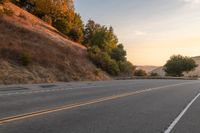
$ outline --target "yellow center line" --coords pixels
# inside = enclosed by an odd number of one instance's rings
[[[0,121],[0,125],[1,125],[12,122],[19,120],[25,119],[37,116],[48,114],[60,111],[67,110],[84,106],[89,105],[106,101],[117,99],[121,98],[138,94],[155,90],[159,90],[160,89],[174,86],[183,85],[182,82],[181,84],[177,84],[164,86],[153,88],[142,90],[131,92],[129,92],[121,94],[105,97],[97,99],[89,100],[90,101],[81,102],[73,104],[69,104],[64,106],[57,107],[49,109],[43,110],[27,113],[22,114],[18,115],[16,115],[9,117],[1,118]]]

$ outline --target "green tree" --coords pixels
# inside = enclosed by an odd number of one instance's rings
[[[134,71],[136,67],[131,63],[127,61],[120,61],[119,63],[118,61],[120,72],[122,75],[128,75],[132,76],[134,73]]]
[[[116,48],[112,49],[111,56],[111,58],[116,60],[117,61],[125,61],[126,59],[126,51],[124,50],[124,46],[121,44],[119,44]]]
[[[167,75],[171,76],[175,76],[178,77],[183,76],[183,72],[188,72],[193,70],[198,66],[192,58],[186,57],[179,55],[175,55],[171,57],[167,62],[164,67],[164,69]]]
[[[83,43],[87,46],[90,47],[94,46],[98,46],[102,51],[109,53],[113,50],[112,49],[116,47],[118,42],[118,40],[114,32],[112,27],[101,26],[100,24],[96,24],[94,21],[90,20],[89,20],[85,27],[84,34],[84,39]]]
[[[68,34],[67,34],[71,39],[72,40],[76,42],[82,43],[84,34],[83,32],[84,26],[82,19],[81,21],[81,17],[80,15],[75,13],[74,17],[73,15],[72,26]]]

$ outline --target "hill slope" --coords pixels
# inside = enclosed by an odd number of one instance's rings
[[[68,40],[66,36],[65,36],[59,32],[54,28],[44,22],[31,14],[10,3],[5,4],[0,6],[0,10],[6,9],[6,12],[2,15],[0,15],[0,79],[0,83],[8,84],[15,83],[29,83],[52,82],[62,81],[83,80],[97,80],[110,79],[105,73],[98,69],[88,60],[87,55],[87,49],[81,45]],[[27,65],[29,66],[24,66],[24,61],[26,65],[27,61],[31,63]]]
[[[186,76],[196,76],[200,77],[200,56],[196,56],[198,57],[192,57],[196,63],[197,65],[198,63],[198,66],[195,70],[188,73],[183,74]],[[163,71],[163,67],[160,67],[155,69],[151,72],[157,73],[161,76],[164,76],[165,74],[164,69]]]
[[[159,67],[157,66],[137,66],[136,69],[141,69],[147,72],[147,73],[151,73],[151,71],[156,69],[157,68]]]

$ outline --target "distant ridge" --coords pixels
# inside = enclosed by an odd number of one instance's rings
[[[137,66],[136,69],[140,69],[144,70],[148,73],[152,72],[151,71],[156,69],[157,68],[159,67],[157,66],[143,65],[145,66]]]

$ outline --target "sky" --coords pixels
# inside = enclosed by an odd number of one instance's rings
[[[173,55],[179,54],[192,57],[195,56],[200,56],[200,0],[75,0],[75,8],[76,12],[80,14],[85,23],[90,19],[91,19],[103,25],[112,26],[116,35],[118,36],[119,42],[124,44],[125,48],[127,51],[127,58],[135,65],[150,65],[159,66],[164,65],[169,58]]]

